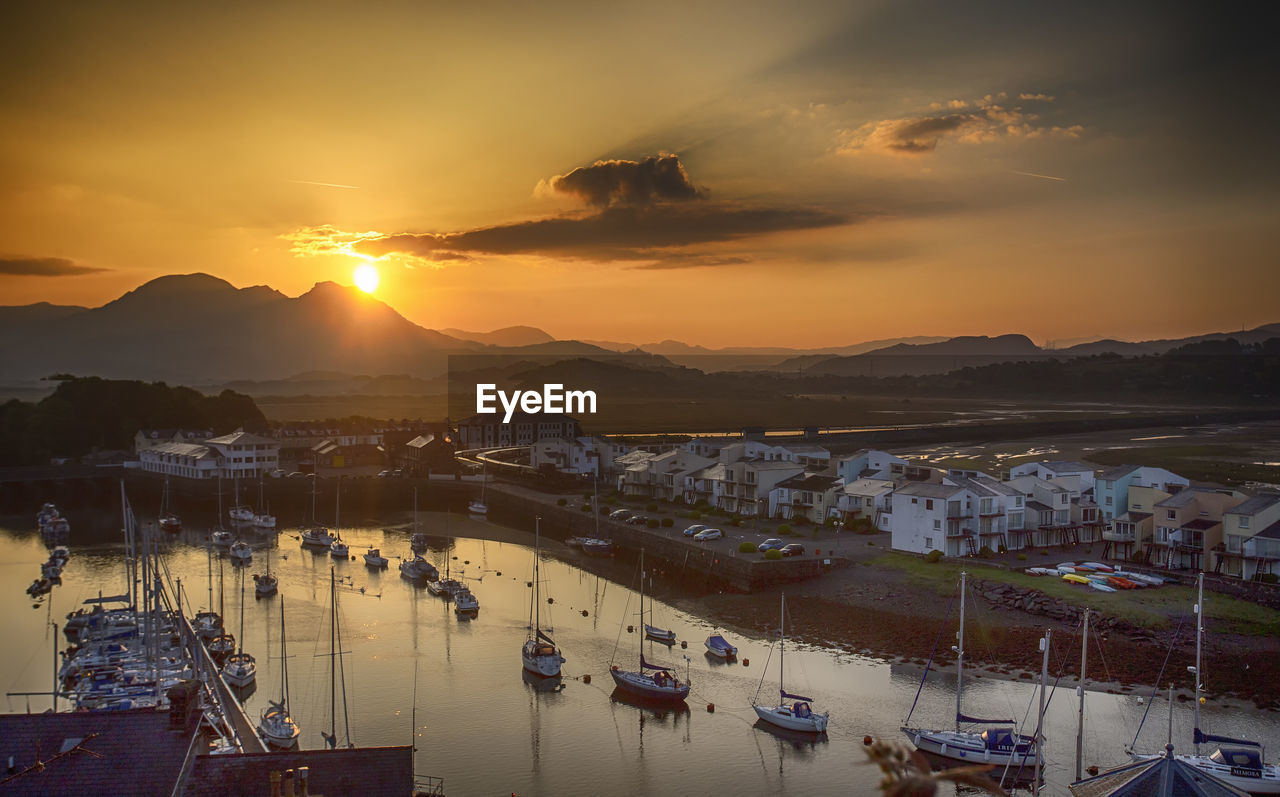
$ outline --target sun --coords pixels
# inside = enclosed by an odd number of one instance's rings
[[[372,294],[377,288],[379,284],[379,273],[376,267],[368,263],[357,266],[354,270],[353,277],[355,284],[359,289],[367,293]]]

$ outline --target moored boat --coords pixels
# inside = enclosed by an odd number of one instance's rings
[[[540,518],[535,518],[534,573],[530,606],[531,622],[530,633],[521,649],[522,665],[525,671],[549,678],[559,676],[565,659],[549,634],[543,630],[541,623],[540,578]]]
[[[829,712],[813,712],[811,705],[813,698],[789,693],[785,690],[785,593],[781,598],[781,618],[779,636],[779,687],[780,701],[775,705],[760,705],[753,702],[753,708],[759,719],[787,730],[811,733],[825,733],[829,719]]]
[[[687,674],[684,683],[672,673],[668,667],[649,663],[643,656],[644,635],[639,633],[639,668],[635,670],[623,670],[618,664],[610,664],[610,674],[618,687],[636,697],[648,701],[679,704],[684,702],[690,691],[690,685]],[[642,549],[640,560],[640,605],[642,626],[644,617],[644,599],[643,590],[644,582],[643,553]]]
[[[738,652],[738,648],[730,643],[721,635],[717,634],[713,634],[705,640],[704,645],[709,653],[719,658],[726,659],[736,658]]]
[[[369,567],[384,568],[388,567],[388,559],[381,555],[379,548],[370,547],[363,555],[364,561]]]

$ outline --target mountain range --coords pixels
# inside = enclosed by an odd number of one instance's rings
[[[8,385],[29,384],[55,373],[168,381],[201,386],[231,385],[256,393],[351,392],[392,394],[437,389],[452,357],[466,356],[466,370],[491,368],[510,373],[513,363],[587,357],[603,360],[620,357],[639,367],[684,366],[705,371],[779,371],[806,375],[875,376],[939,373],[970,365],[1112,353],[1124,356],[1158,354],[1188,343],[1231,338],[1250,344],[1280,335],[1280,323],[1245,331],[1215,333],[1173,340],[1133,342],[1098,340],[1061,349],[1041,349],[1024,335],[954,337],[914,336],[808,349],[777,347],[730,347],[714,349],[673,340],[638,345],[607,341],[558,340],[535,326],[513,326],[489,332],[426,328],[409,321],[387,304],[355,289],[324,281],[295,299],[266,286],[239,288],[206,273],[158,277],[98,308],[46,304],[0,307],[0,374]]]

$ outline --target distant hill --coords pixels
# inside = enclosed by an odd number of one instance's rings
[[[779,365],[779,371],[791,367],[810,375],[853,376],[893,376],[944,373],[958,368],[1044,357],[1045,353],[1024,335],[1009,334],[994,337],[982,336],[963,336],[926,344],[899,343],[856,355],[823,359],[811,356],[787,361]]]
[[[1081,344],[1054,351],[1055,353],[1067,356],[1090,356],[1098,354],[1113,353],[1125,356],[1139,356],[1149,354],[1161,354],[1191,344],[1209,341],[1221,341],[1233,339],[1243,345],[1256,344],[1280,335],[1280,323],[1271,323],[1246,331],[1212,333],[1176,339],[1166,339],[1136,342],[1125,342],[1108,339]]]
[[[462,340],[471,341],[491,345],[513,347],[552,342],[557,340],[548,333],[535,327],[525,326],[511,326],[487,332],[473,332],[452,328],[446,328],[439,331],[444,334]]]

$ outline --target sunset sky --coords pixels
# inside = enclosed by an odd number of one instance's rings
[[[158,275],[204,271],[241,286],[264,283],[293,296],[326,279],[352,285],[354,268],[372,261],[381,279],[374,294],[423,327],[483,330],[530,323],[558,337],[646,342],[671,338],[707,345],[832,345],[893,336],[1026,333],[1039,342],[1089,336],[1172,337],[1280,321],[1280,224],[1272,19],[1238,17],[1210,4],[979,2],[690,3],[31,3],[8,15],[0,39],[0,303],[102,304]]]

